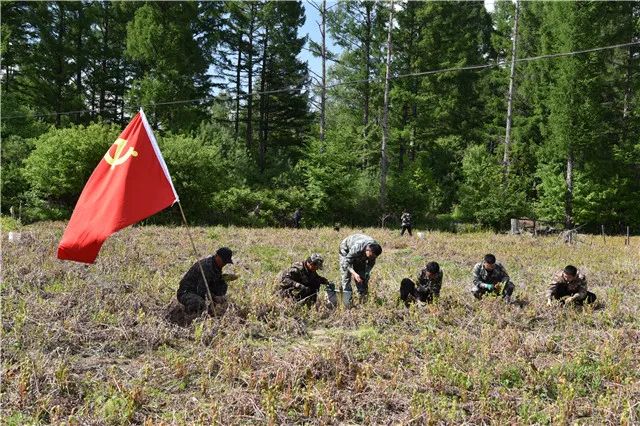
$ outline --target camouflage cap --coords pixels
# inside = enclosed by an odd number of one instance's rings
[[[320,269],[323,269],[323,262],[324,262],[323,258],[320,254],[316,253],[312,253],[307,260],[307,262],[311,263],[317,266],[319,270]]]

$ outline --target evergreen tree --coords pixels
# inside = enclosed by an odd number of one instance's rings
[[[630,190],[619,172],[615,154],[620,151],[621,133],[620,119],[624,116],[623,103],[615,100],[621,98],[619,88],[625,71],[624,67],[610,67],[617,52],[612,49],[561,58],[555,62],[551,72],[553,77],[548,97],[549,113],[549,135],[542,150],[540,173],[542,190],[539,205],[540,211],[552,219],[559,220],[557,205],[562,205],[563,220],[567,228],[577,223],[588,224],[594,228],[600,223],[610,223],[622,219],[616,201],[623,198],[622,193]],[[546,42],[558,51],[574,51],[593,46],[603,46],[620,42],[619,19],[630,15],[628,5],[621,3],[551,3],[547,5],[545,24],[549,26]]]
[[[436,176],[439,185],[446,188],[445,206],[450,208],[456,200],[456,187],[462,180],[460,165],[464,149],[471,144],[482,141],[485,118],[485,108],[479,92],[481,74],[476,70],[465,70],[438,73],[421,77],[418,89],[417,109],[416,150],[427,152],[433,163],[432,167],[440,167],[444,171]],[[490,52],[491,18],[481,3],[422,2],[416,13],[416,23],[420,30],[416,46],[419,53],[415,60],[416,71],[422,72],[482,64],[486,62],[486,57]]]
[[[301,1],[295,2],[269,2],[263,10],[263,33],[261,37],[261,46],[260,93],[259,102],[259,132],[258,165],[261,173],[265,171],[267,149],[272,146],[275,154],[284,154],[291,157],[292,152],[282,148],[293,147],[300,147],[310,130],[311,117],[308,111],[309,98],[305,90],[308,83],[308,73],[306,64],[297,58],[306,41],[305,37],[297,37],[298,28],[305,24],[304,8]]]
[[[136,62],[139,69],[128,93],[129,103],[133,105],[146,105],[149,110],[149,115],[154,124],[160,128],[174,131],[195,129],[205,115],[207,102],[202,100],[209,96],[210,82],[207,74],[208,64],[206,57],[206,38],[201,36],[199,23],[200,15],[197,3],[178,2],[162,3],[149,2],[138,8],[133,19],[127,26],[127,56]],[[184,103],[175,103],[175,101],[191,101]]]
[[[109,2],[96,2],[89,4],[90,9],[85,13],[90,14],[94,23],[87,46],[90,53],[87,66],[86,92],[87,102],[95,113],[104,119],[124,125],[126,120],[125,113],[125,95],[129,88],[130,79],[134,71],[130,60],[125,57],[127,30],[127,23],[132,19],[139,4],[128,4]]]
[[[77,19],[78,11],[83,7],[83,3],[55,2],[28,3],[14,9],[18,16],[26,22],[26,26],[14,27],[25,31],[15,31],[16,45],[9,48],[9,53],[18,49],[25,49],[20,53],[16,52],[14,58],[20,61],[13,66],[10,91],[17,91],[23,101],[34,108],[36,112],[47,115],[45,119],[52,119],[58,127],[69,120],[78,121],[78,114],[63,116],[64,112],[85,110],[77,63],[85,63],[84,52],[78,40],[83,38],[86,21]]]

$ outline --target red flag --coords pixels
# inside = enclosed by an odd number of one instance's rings
[[[152,131],[142,110],[140,110],[105,155],[96,168],[83,189],[58,248],[57,257],[61,259],[90,263],[94,262],[103,243],[111,234],[158,212],[179,200],[167,168]]]

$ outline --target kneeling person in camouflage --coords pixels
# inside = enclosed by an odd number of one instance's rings
[[[572,304],[576,305],[591,304],[597,299],[594,293],[587,291],[587,281],[585,275],[578,272],[577,268],[572,265],[567,265],[564,269],[556,272],[553,277],[547,293],[547,305],[552,307],[554,300],[564,305]]]
[[[328,294],[333,289],[333,297],[335,297],[335,290],[332,284],[328,280],[317,273],[318,270],[323,268],[323,257],[319,254],[313,254],[302,262],[296,262],[292,266],[282,273],[279,288],[279,292],[282,297],[291,298],[298,303],[310,306],[315,305],[320,286],[324,284],[327,288]]]
[[[439,297],[442,284],[443,273],[437,262],[429,262],[418,274],[417,285],[408,278],[402,279],[400,290],[400,296],[407,307],[413,302],[417,301],[423,303],[431,303],[435,298]]]
[[[484,256],[483,262],[477,263],[473,269],[473,285],[471,291],[476,299],[481,299],[487,293],[491,293],[497,295],[501,295],[506,302],[511,302],[511,296],[515,288],[506,271],[502,264],[496,262],[496,257],[492,254],[488,254]]]
[[[237,278],[235,276],[222,273],[223,267],[228,264],[233,264],[232,257],[232,251],[226,247],[222,247],[212,256],[199,260],[201,266],[212,297],[213,306],[210,307],[210,314],[218,314],[222,313],[226,310],[227,306],[226,294],[227,290],[227,281]],[[184,306],[186,315],[200,315],[205,309],[207,296],[207,288],[197,261],[188,271],[181,280],[177,294],[177,299]]]
[[[376,258],[383,252],[380,244],[372,238],[363,234],[353,234],[342,241],[339,248],[343,301],[345,307],[351,307],[352,288],[351,281],[353,277],[360,297],[360,302],[365,302],[368,294],[368,284],[372,268],[375,266]]]

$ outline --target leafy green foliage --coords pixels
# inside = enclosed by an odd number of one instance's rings
[[[257,191],[247,187],[233,187],[228,189],[219,191],[212,195],[210,208],[215,217],[215,222],[223,224],[235,224],[252,227],[273,226],[283,226],[291,224],[290,217],[293,211],[299,206],[303,205],[303,193],[292,189],[284,190],[273,190],[265,189]]]
[[[142,104],[163,148],[190,219],[199,223],[285,224],[295,206],[303,207],[306,224],[379,224],[386,216],[393,224],[401,210],[410,210],[417,224],[451,224],[454,219],[481,223],[483,227],[506,228],[510,217],[527,215],[593,231],[602,224],[619,229],[640,224],[639,124],[640,58],[638,45],[516,64],[509,172],[499,162],[504,152],[506,108],[515,8],[511,1],[497,1],[491,14],[479,3],[400,2],[394,15],[389,118],[387,202],[382,212],[379,197],[381,155],[383,82],[389,10],[387,3],[367,1],[340,2],[327,10],[327,38],[341,50],[329,55],[325,139],[318,143],[317,76],[312,76],[302,56],[306,41],[316,54],[319,46],[300,32],[307,17],[303,1],[164,3],[106,2],[41,3],[2,1],[2,29],[2,210],[22,204],[29,220],[68,217],[81,185],[103,150],[84,155],[68,147],[76,166],[64,165],[56,147],[44,148],[38,139],[54,123],[58,129],[99,120],[122,128]],[[639,2],[521,2],[516,57],[522,58],[637,41],[640,37]],[[77,173],[65,178],[56,170],[47,178],[42,171],[47,162]],[[159,222],[179,220],[174,209],[149,220]],[[38,164],[26,165],[25,160],[38,145]],[[258,204],[263,206],[259,218],[246,218]],[[448,70],[474,65],[497,65],[484,69]],[[487,201],[482,194],[501,199],[501,207]]]
[[[213,193],[225,188],[226,178],[225,163],[221,157],[219,147],[213,143],[206,144],[195,138],[179,135],[167,135],[159,141],[160,147],[170,172],[174,185],[187,216],[191,221],[200,222],[205,222],[211,219],[211,211],[209,205],[209,200]],[[178,222],[182,219],[177,216]]]
[[[86,127],[81,125],[62,129],[52,129],[35,140],[35,147],[25,162],[24,174],[31,189],[37,196],[52,208],[60,208],[65,211],[72,207],[89,177],[107,150],[116,139],[120,131],[116,125],[92,124]]]
[[[463,161],[464,182],[460,190],[461,194],[460,203],[460,213],[467,218],[472,218],[481,224],[499,228],[501,224],[507,222],[509,218],[518,217],[522,214],[525,205],[524,194],[511,187],[505,188],[502,184],[503,179],[501,167],[494,156],[487,152],[483,146],[472,146],[467,149]]]
[[[165,4],[155,3],[147,3],[136,10],[134,18],[127,24],[127,46],[126,55],[136,62],[141,71],[133,83],[128,95],[129,101],[135,105],[151,105],[173,101],[198,99],[206,97],[210,86],[204,48],[200,43],[205,41],[196,34],[197,27],[193,23],[197,21],[198,13],[198,3],[174,2]],[[188,103],[173,105],[169,108],[164,106],[152,107],[153,112],[150,116],[154,124],[168,130],[177,131],[185,131],[194,129],[204,117],[202,109],[195,104]]]

